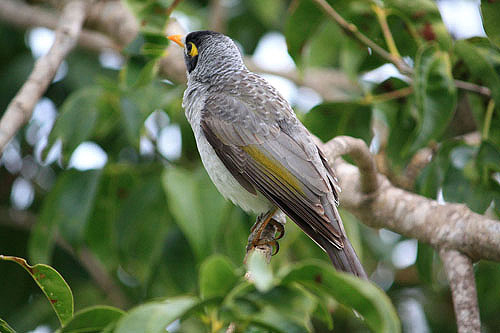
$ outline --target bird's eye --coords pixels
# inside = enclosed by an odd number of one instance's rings
[[[189,42],[188,46],[187,47],[187,51],[189,55],[189,56],[194,57],[199,54],[196,46],[193,42]]]

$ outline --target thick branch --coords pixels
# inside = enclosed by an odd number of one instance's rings
[[[330,160],[332,161],[341,156],[346,154],[352,157],[360,171],[361,191],[365,194],[370,194],[377,190],[379,185],[377,172],[374,160],[367,146],[363,140],[347,136],[340,136],[329,142],[328,147]]]
[[[473,212],[463,204],[455,204],[449,203],[442,205],[435,201],[395,187],[389,182],[385,176],[378,174],[379,189],[370,195],[362,192],[364,179],[371,176],[365,175],[365,166],[360,169],[339,159],[335,160],[339,153],[338,145],[345,145],[345,137],[334,138],[323,146],[323,150],[336,170],[342,190],[340,198],[341,205],[351,212],[367,225],[377,228],[386,228],[401,234],[430,244],[437,248],[455,249],[465,254],[474,260],[483,259],[500,261],[500,221],[487,218]]]
[[[8,106],[0,122],[0,151],[1,153],[6,145],[17,132],[31,117],[34,107],[51,82],[63,60],[74,47],[81,30],[90,2],[83,0],[70,1],[65,7],[59,21],[55,36],[55,41],[48,53],[36,61],[34,68],[28,79]]]
[[[45,27],[54,30],[57,28],[58,20],[58,15],[54,12],[44,8],[29,5],[23,2],[15,0],[2,0],[0,3],[0,20],[8,23],[20,28],[41,27]],[[83,47],[95,52],[101,51],[107,49],[112,49],[119,50],[119,45],[106,35],[93,31],[84,29],[81,32],[78,39],[78,44]]]
[[[452,294],[454,309],[457,321],[458,333],[479,333],[481,329],[476,287],[472,262],[468,257],[455,250],[450,250],[443,248],[439,252],[440,256],[443,261]]]

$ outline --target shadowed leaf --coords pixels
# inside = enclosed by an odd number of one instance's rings
[[[29,266],[25,259],[17,257],[0,255],[0,260],[15,262],[24,268],[30,275],[46,296],[55,312],[61,324],[65,324],[73,315],[73,296],[70,288],[61,275],[54,269],[48,265],[40,264]]]

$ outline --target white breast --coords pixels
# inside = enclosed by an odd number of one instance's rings
[[[208,174],[220,193],[226,198],[230,200],[247,212],[253,212],[258,214],[267,212],[272,208],[273,204],[260,194],[254,195],[241,186],[237,180],[230,173],[216,154],[214,150],[203,134],[200,124],[201,110],[204,101],[198,100],[193,103],[183,103],[186,110],[186,114],[193,130],[202,162]]]

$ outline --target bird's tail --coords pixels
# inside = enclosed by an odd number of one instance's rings
[[[322,237],[323,244],[321,245],[328,255],[335,268],[342,271],[347,272],[364,279],[368,279],[363,267],[355,251],[345,233],[342,221],[335,204],[331,204],[329,205],[325,205],[325,212],[333,223],[337,223],[341,231],[341,235],[344,246],[343,249],[339,249],[325,238]]]
[[[360,262],[356,253],[350,242],[347,238],[344,238],[344,249],[339,249],[329,242],[325,240],[323,242],[321,245],[328,255],[334,267],[339,270],[350,273],[356,276],[364,279],[368,279],[363,267]]]

